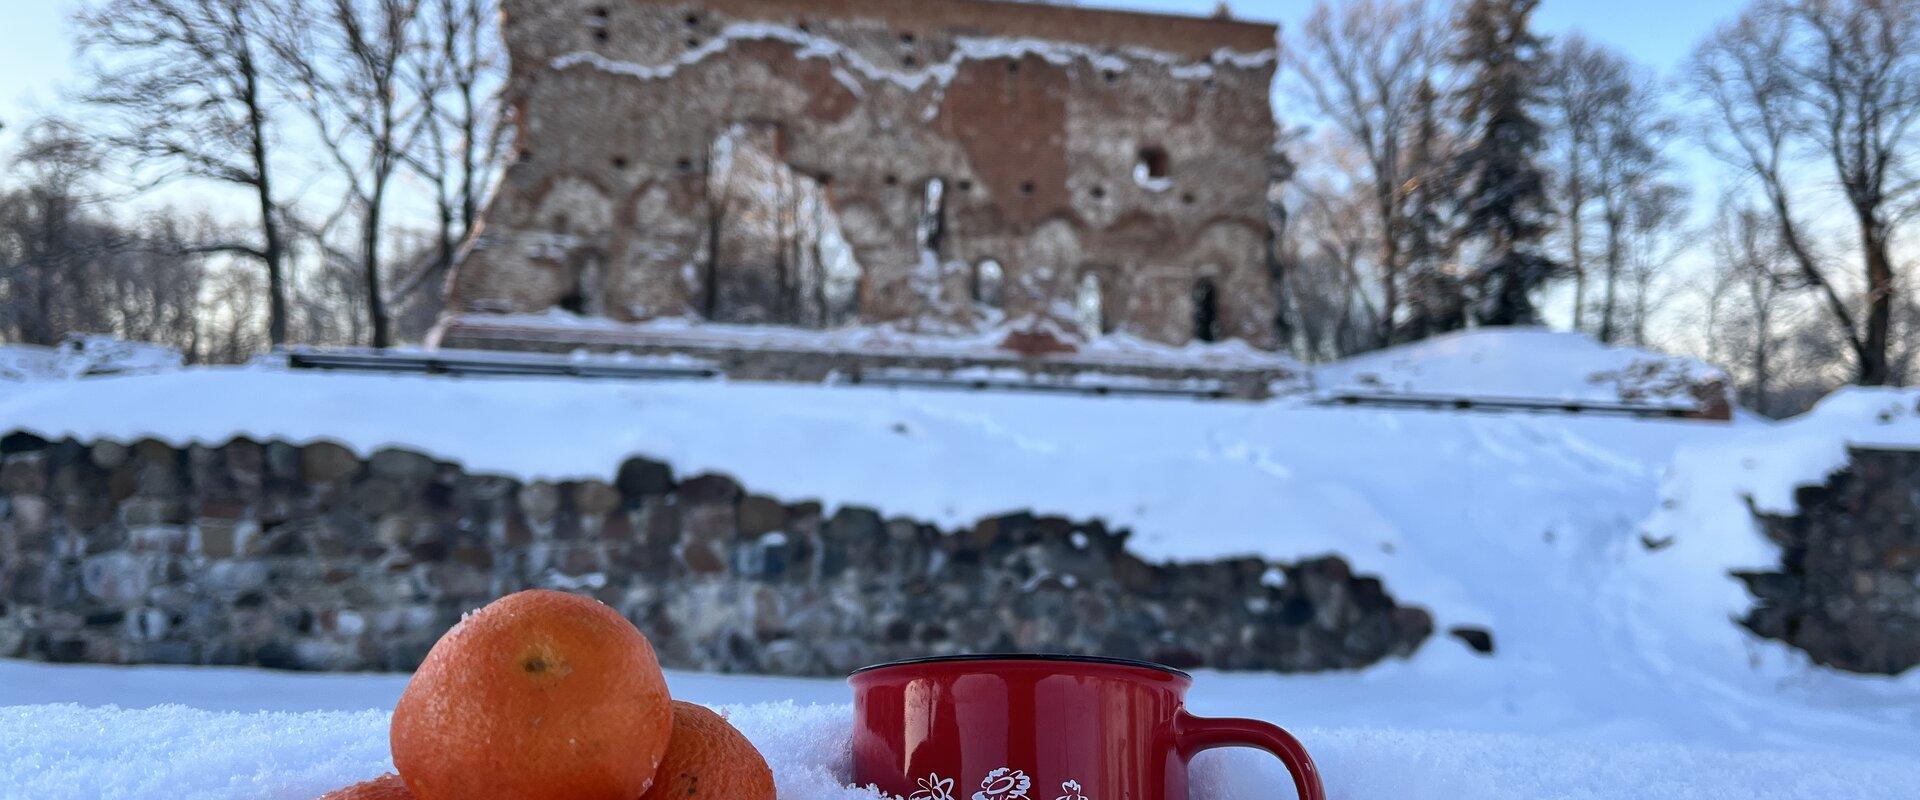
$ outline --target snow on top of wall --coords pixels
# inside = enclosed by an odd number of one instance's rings
[[[1035,56],[1062,67],[1083,60],[1096,70],[1127,71],[1131,59],[1154,63],[1169,68],[1169,74],[1178,79],[1197,80],[1212,77],[1217,67],[1228,66],[1241,69],[1260,69],[1277,63],[1277,49],[1248,53],[1222,47],[1204,62],[1142,47],[1125,47],[1115,52],[1080,44],[1040,39],[1009,37],[957,37],[953,51],[945,60],[918,68],[898,68],[879,65],[851,46],[831,38],[783,24],[764,22],[733,22],[714,37],[662,64],[645,64],[609,58],[591,51],[577,51],[558,56],[550,64],[559,71],[583,65],[613,74],[648,80],[665,79],[683,68],[729,50],[736,41],[779,40],[796,46],[796,58],[823,58],[835,63],[837,77],[845,78],[842,67],[856,71],[870,80],[895,84],[914,92],[930,84],[943,88],[952,82],[963,62]]]
[[[1326,394],[1454,396],[1620,403],[1691,409],[1700,404],[1690,391],[1702,382],[1725,381],[1725,373],[1703,362],[1626,347],[1609,347],[1583,334],[1535,329],[1485,329],[1445,335],[1344,360],[1315,368],[1316,388]]]

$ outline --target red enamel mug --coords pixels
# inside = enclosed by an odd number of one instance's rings
[[[1300,800],[1325,800],[1317,769],[1300,742],[1280,727],[1256,720],[1197,717],[1185,711],[1183,700],[1192,678],[1179,670],[1144,662],[1072,656],[994,656],[919,659],[863,668],[849,678],[856,696],[851,776],[857,786],[875,785],[887,795],[915,800],[1188,800],[1188,763],[1195,753],[1220,746],[1264,749],[1282,760],[1292,775]]]

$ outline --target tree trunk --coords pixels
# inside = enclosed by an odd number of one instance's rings
[[[1757,410],[1764,414],[1770,411],[1769,389],[1770,373],[1770,313],[1764,300],[1756,296],[1756,337],[1753,363],[1754,377],[1754,400]]]
[[[369,320],[372,331],[371,345],[376,348],[387,348],[391,342],[379,272],[379,242],[384,196],[389,176],[387,168],[382,166],[374,177],[372,192],[368,198],[362,235],[362,262]]]
[[[1783,242],[1808,283],[1819,290],[1836,323],[1842,330],[1848,344],[1855,354],[1859,375],[1864,376],[1870,359],[1869,350],[1860,337],[1853,316],[1835,289],[1827,280],[1799,233],[1785,190],[1776,177],[1763,175],[1765,186]]]
[[[1583,254],[1583,223],[1584,189],[1583,183],[1577,176],[1579,168],[1577,154],[1571,171],[1575,173],[1575,177],[1570,178],[1569,216],[1571,269],[1575,280],[1572,324],[1575,331],[1584,331],[1584,314],[1586,298],[1587,280]]]
[[[1889,341],[1896,290],[1889,245],[1890,234],[1885,225],[1863,213],[1862,231],[1866,262],[1868,309],[1863,356],[1860,365],[1858,383],[1865,386],[1884,386],[1893,382],[1889,359]]]
[[[1615,199],[1609,194],[1603,200],[1603,213],[1606,226],[1606,250],[1602,313],[1598,338],[1604,343],[1611,343],[1616,336],[1615,325],[1617,302],[1617,287],[1621,256],[1621,229],[1624,224],[1623,216]]]
[[[1399,264],[1401,257],[1398,224],[1398,188],[1393,184],[1391,175],[1379,175],[1376,180],[1375,199],[1381,225],[1380,279],[1382,294],[1382,309],[1376,334],[1378,345],[1391,345],[1394,341],[1394,322],[1399,302]]]
[[[247,56],[244,63],[244,98],[249,120],[249,144],[254,167],[255,186],[263,240],[262,255],[267,274],[269,302],[269,340],[274,347],[285,344],[288,337],[288,308],[286,283],[283,272],[284,249],[277,211],[272,195],[268,143],[258,89],[258,73],[252,66],[251,57]]]

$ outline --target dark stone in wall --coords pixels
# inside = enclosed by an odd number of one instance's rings
[[[607,482],[529,482],[472,473],[406,450],[382,450],[364,459],[336,445],[235,440],[220,446],[51,442],[10,450],[0,461],[0,656],[111,663],[225,664],[313,670],[411,670],[460,614],[523,587],[590,593],[636,621],[671,668],[829,676],[878,661],[957,652],[1050,651],[1152,659],[1183,667],[1296,671],[1352,669],[1413,652],[1434,630],[1427,611],[1397,603],[1381,583],[1332,556],[1289,564],[1250,559],[1175,565],[1145,563],[1124,550],[1128,533],[1094,522],[1009,513],[954,532],[854,505],[832,509],[753,494],[728,476],[707,474],[676,481],[665,464],[633,458]]]
[[[1796,493],[1798,515],[1756,514],[1767,536],[1782,549],[1782,562],[1776,571],[1737,573],[1757,602],[1741,623],[1761,636],[1784,641],[1808,653],[1816,663],[1848,671],[1894,675],[1920,665],[1920,452],[1854,449],[1850,466],[1821,486],[1804,487]]]

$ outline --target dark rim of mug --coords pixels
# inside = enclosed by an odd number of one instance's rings
[[[1062,654],[1015,653],[1011,654],[968,654],[914,658],[866,666],[850,672],[849,677],[887,668],[957,662],[998,661],[1065,662],[1098,664],[1112,666],[1139,668],[1166,673],[1190,680],[1192,676],[1185,671],[1153,662],[1109,657]]]

